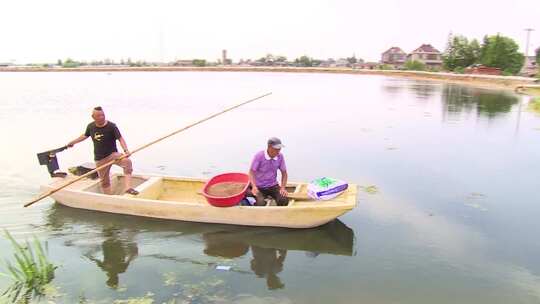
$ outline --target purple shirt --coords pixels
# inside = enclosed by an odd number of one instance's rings
[[[275,157],[271,159],[266,150],[264,150],[257,153],[254,157],[251,164],[250,170],[254,172],[255,183],[258,188],[268,188],[274,186],[278,184],[277,177],[277,169],[281,170],[282,172],[286,172],[286,167],[284,158],[283,154],[280,153]]]

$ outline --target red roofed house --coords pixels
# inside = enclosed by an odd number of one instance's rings
[[[392,47],[386,51],[382,54],[381,63],[386,64],[392,65],[396,68],[400,67],[401,66],[405,63],[407,55],[401,48],[397,47]]]
[[[442,54],[430,44],[422,44],[421,46],[413,51],[407,56],[407,60],[424,62],[423,63],[430,67],[442,67]]]

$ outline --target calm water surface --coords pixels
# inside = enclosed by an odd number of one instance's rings
[[[540,169],[540,116],[526,110],[530,98],[503,91],[374,76],[261,73],[131,73],[0,73],[0,133],[3,140],[0,167],[0,226],[22,241],[34,235],[48,242],[50,259],[60,266],[53,282],[56,292],[47,299],[58,303],[73,303],[84,297],[90,303],[104,303],[147,296],[157,303],[403,303],[540,303],[540,265],[538,173]],[[162,221],[78,210],[56,205],[50,198],[24,210],[22,204],[39,193],[39,185],[48,181],[46,169],[37,164],[36,153],[61,146],[82,133],[89,120],[89,109],[99,104],[120,128],[131,149],[225,107],[270,91],[273,95],[193,129],[132,156],[136,172],[209,178],[221,172],[246,170],[253,154],[264,147],[267,136],[279,136],[284,142],[290,180],[305,181],[321,176],[337,177],[360,185],[357,208],[328,225],[308,230],[260,228]],[[92,160],[90,140],[58,155],[63,169]],[[0,239],[1,259],[11,259],[12,249],[4,239]],[[11,282],[0,276],[0,290]],[[217,266],[230,266],[230,270],[217,270]],[[363,191],[370,186],[376,193]]]

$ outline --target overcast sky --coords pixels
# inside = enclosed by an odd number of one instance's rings
[[[0,5],[0,62],[13,61],[20,63],[53,61],[69,57],[79,60],[131,58],[149,60],[165,60],[201,58],[215,60],[220,57],[222,49],[227,49],[230,58],[235,61],[248,58],[257,59],[268,53],[285,55],[290,59],[306,54],[320,59],[346,57],[353,54],[368,61],[378,61],[383,51],[392,46],[398,46],[408,53],[423,43],[430,43],[443,52],[449,32],[480,39],[486,34],[500,33],[515,38],[524,52],[525,40],[525,28],[535,28],[531,35],[530,54],[540,45],[540,0],[458,0],[450,1],[406,0],[365,1],[279,0],[270,1],[244,0],[149,1],[99,0],[88,1],[66,0],[33,1],[27,0],[1,0]]]

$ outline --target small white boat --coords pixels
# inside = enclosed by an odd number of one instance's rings
[[[206,181],[202,179],[145,175],[134,175],[132,179],[132,185],[139,192],[137,196],[119,193],[123,183],[123,174],[113,174],[111,180],[115,195],[106,195],[101,192],[99,181],[87,178],[77,182],[51,195],[58,203],[75,208],[121,214],[173,220],[255,226],[263,226],[297,228],[309,228],[319,226],[329,222],[356,207],[357,191],[357,186],[350,183],[348,189],[332,200],[324,201],[309,201],[290,199],[289,206],[249,206],[215,207],[209,204],[200,193]],[[286,186],[292,197],[307,196],[307,183],[291,183]],[[42,187],[42,191],[50,191],[77,177],[70,174],[63,178],[59,177],[53,178],[51,183]]]

